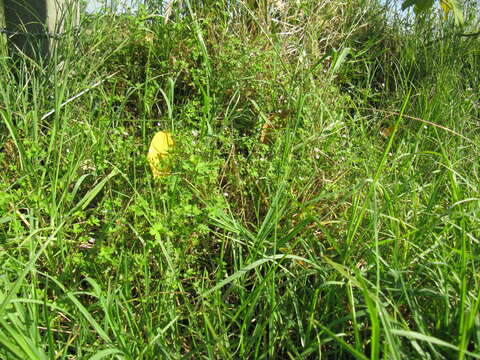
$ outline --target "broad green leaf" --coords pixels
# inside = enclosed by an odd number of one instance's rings
[[[455,20],[456,25],[463,25],[464,21],[463,12],[461,5],[459,4],[457,0],[446,0],[450,3],[454,14]]]
[[[419,0],[415,2],[414,11],[417,14],[425,12],[430,9],[433,5],[434,4],[434,0]]]
[[[445,19],[447,19],[450,11],[453,11],[456,26],[462,25],[464,21],[462,8],[458,1],[459,0],[439,0],[440,7],[443,9]],[[432,8],[436,0],[403,0],[401,9],[404,10],[413,6],[415,14],[424,13]]]

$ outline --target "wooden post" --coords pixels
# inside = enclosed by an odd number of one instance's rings
[[[7,53],[7,37],[5,33],[1,32],[0,33],[0,57],[4,57]],[[5,17],[4,12],[4,5],[3,0],[0,0],[0,31],[2,31],[6,29]]]
[[[64,28],[65,22],[70,20],[77,24],[79,19],[79,0],[0,0],[0,5],[3,9],[4,16],[0,16],[0,25],[2,22],[2,17],[6,29],[8,38],[14,46],[27,54],[31,56],[37,54],[44,56],[48,54],[49,48],[52,44],[52,39],[61,34]]]

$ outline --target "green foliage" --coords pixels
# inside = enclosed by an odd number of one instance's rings
[[[480,341],[475,331],[480,307],[478,268],[479,209],[479,40],[475,37],[436,39],[449,29],[432,26],[429,17],[407,29],[384,11],[384,2],[368,2],[309,1],[276,3],[250,1],[235,5],[221,1],[173,2],[167,12],[158,14],[159,1],[146,2],[138,13],[90,15],[76,39],[64,38],[44,68],[26,57],[0,58],[0,251],[0,358],[114,359],[203,358],[213,359],[320,358],[462,359],[479,357]],[[172,154],[166,158],[171,174],[155,180],[145,158],[151,138],[159,129],[171,132],[176,140]]]
[[[458,25],[462,25],[464,21],[463,15],[463,11],[461,6],[457,0],[439,0],[438,2],[443,11],[444,11],[445,19],[447,18],[451,10],[454,16],[455,22]],[[402,4],[402,11],[410,7],[414,7],[414,10],[416,14],[424,13],[432,9],[432,8],[436,0],[404,0]]]

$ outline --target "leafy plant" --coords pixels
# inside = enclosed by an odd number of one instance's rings
[[[458,1],[459,0],[437,0],[440,6],[444,12],[445,19],[447,19],[449,15],[450,11],[452,11],[454,16],[455,22],[458,25],[462,25],[464,21],[463,12],[462,8]],[[424,13],[432,9],[436,1],[434,0],[404,0],[402,4],[402,11],[410,7],[413,7],[416,14]]]
[[[480,294],[478,243],[480,236],[480,136],[478,131],[480,44],[478,37],[440,37],[454,26],[437,27],[435,17],[423,16],[411,28],[384,9],[391,2],[374,0],[239,1],[147,1],[136,12],[85,14],[82,28],[59,40],[48,63],[40,64],[22,55],[0,58],[0,199],[0,358],[66,359],[319,359],[452,359],[480,358],[479,316]],[[157,132],[170,133],[174,141],[161,162],[162,177],[152,173],[148,159],[149,143]],[[418,5],[417,12],[432,9],[436,2],[405,2],[405,7]],[[439,2],[447,11],[454,12],[454,2]]]

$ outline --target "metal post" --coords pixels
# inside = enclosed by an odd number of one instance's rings
[[[78,23],[79,0],[0,0],[0,5],[3,9],[4,16],[1,16],[1,9],[0,12],[0,26],[3,21],[7,36],[13,45],[30,56],[37,54],[44,56],[48,54],[53,39],[62,33],[66,21],[71,20]]]

